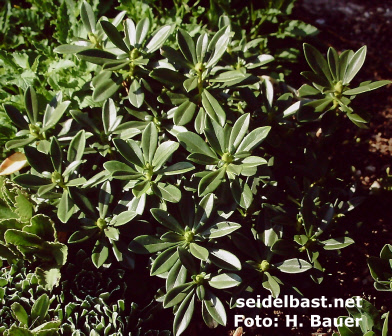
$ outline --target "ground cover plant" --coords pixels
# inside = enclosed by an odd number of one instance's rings
[[[318,50],[313,44],[318,29],[302,21],[289,19],[295,1],[256,1],[243,8],[237,1],[173,1],[167,9],[160,1],[59,1],[50,2],[31,0],[27,3],[6,2],[0,7],[3,34],[0,53],[2,158],[0,188],[0,301],[0,332],[4,335],[182,335],[198,332],[224,333],[233,328],[233,314],[244,313],[236,305],[236,299],[270,295],[275,298],[289,294],[301,299],[323,291],[341,259],[343,249],[353,247],[357,222],[350,222],[368,196],[359,190],[350,162],[336,158],[342,135],[348,127],[365,128],[371,117],[356,107],[357,97],[392,83],[387,80],[357,82],[356,78],[366,60],[367,46],[339,53],[332,47]],[[335,335],[388,335],[388,314],[382,314],[368,301],[364,306],[347,309],[351,317],[364,316],[364,322],[354,329],[347,327],[334,328]],[[380,257],[369,258],[368,263],[377,290],[391,291],[391,246],[384,242]],[[303,68],[300,88],[290,83],[298,81],[298,64]],[[280,335],[285,325],[267,332]]]

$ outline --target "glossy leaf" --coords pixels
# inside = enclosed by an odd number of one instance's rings
[[[165,25],[160,28],[154,35],[148,43],[145,48],[146,52],[148,53],[152,53],[154,52],[161,47],[169,36],[171,32],[172,26],[170,25]]]
[[[180,141],[181,145],[183,145],[188,152],[193,153],[198,153],[203,154],[214,159],[217,158],[215,153],[211,150],[202,138],[198,135],[194,133],[190,132],[182,132],[177,135],[177,137]]]
[[[241,270],[242,266],[240,260],[233,254],[232,253],[222,249],[212,249],[214,250],[210,250],[210,260],[216,265],[224,269],[231,270]]]
[[[135,37],[135,46],[137,47],[141,46],[145,39],[147,35],[150,28],[150,22],[148,18],[146,17],[141,20],[140,20],[136,26]]]
[[[209,239],[217,238],[225,236],[233,232],[241,227],[241,225],[237,223],[231,222],[219,222],[221,223],[217,223],[210,227],[206,230],[200,233],[200,235]]]
[[[154,208],[155,209],[151,209],[151,213],[158,222],[170,230],[178,233],[181,234],[184,232],[184,229],[176,219],[170,214],[162,209]]]
[[[227,322],[227,318],[225,309],[222,303],[218,297],[211,292],[209,292],[206,299],[203,302],[212,318],[220,324],[224,326],[225,326]]]
[[[126,53],[130,52],[128,48],[125,44],[121,35],[117,29],[113,24],[108,21],[103,21],[103,19],[100,23],[103,29],[110,40],[113,44]]]
[[[129,89],[129,93],[128,96],[130,103],[134,106],[138,108],[140,108],[144,101],[144,93],[142,88],[140,85],[138,80],[136,79],[134,79]]]
[[[309,44],[305,43],[303,45],[305,57],[309,65],[316,74],[325,76],[329,83],[332,83],[332,76],[327,62],[320,52],[315,48]]]
[[[188,295],[183,301],[179,307],[176,313],[173,324],[173,328],[175,336],[179,336],[180,335],[185,331],[189,324],[192,318],[194,310],[195,300],[195,296],[193,291],[188,294]]]
[[[25,104],[28,115],[31,122],[35,123],[39,120],[37,120],[38,116],[38,102],[36,93],[33,87],[29,86],[25,93]]]
[[[84,1],[83,0],[80,13],[83,24],[88,33],[94,33],[95,31],[95,27],[96,21],[95,16],[93,10],[91,6],[88,2]]]
[[[176,262],[178,259],[178,253],[176,247],[172,247],[172,248],[166,250],[159,254],[152,264],[150,271],[150,275],[156,275],[161,274],[170,270]]]
[[[184,30],[180,28],[177,33],[177,41],[180,49],[182,53],[187,60],[189,62],[194,65],[197,63],[196,52],[196,48],[193,40],[191,36]]]
[[[222,273],[220,274],[212,277],[208,282],[210,286],[219,289],[225,289],[234,287],[239,285],[242,281],[241,277],[236,274],[232,273]]]
[[[232,131],[231,131],[228,145],[229,151],[232,153],[236,150],[243,139],[248,130],[250,120],[250,116],[249,114],[245,114],[238,118],[237,120],[233,126]]]
[[[141,147],[142,149],[144,160],[145,162],[152,163],[155,152],[156,152],[158,140],[158,133],[156,128],[154,124],[153,123],[149,123],[142,133]]]
[[[365,45],[356,52],[350,60],[346,69],[343,80],[343,85],[348,84],[349,84],[361,68],[363,66],[366,56],[367,49]]]
[[[263,126],[265,127],[260,127],[256,129],[255,129],[246,136],[240,144],[237,149],[236,153],[246,152],[250,152],[262,143],[263,140],[267,137],[269,132],[271,128],[270,126]]]
[[[293,258],[294,259],[289,259],[275,265],[281,272],[288,273],[299,273],[304,272],[312,268],[312,265],[305,261],[301,259]]]
[[[143,236],[136,237],[130,244],[129,246],[129,250],[136,253],[141,254],[148,254],[157,252],[163,250],[172,246],[176,245],[178,243],[165,242],[156,237],[147,235],[143,235]]]
[[[224,167],[223,167],[219,169],[211,172],[206,175],[201,179],[199,184],[198,187],[198,193],[200,197],[204,196],[215,191],[222,182],[226,172]]]
[[[202,104],[206,112],[209,116],[210,118],[214,120],[218,123],[223,127],[225,123],[226,119],[226,114],[221,106],[217,100],[205,89],[204,89],[202,93]]]

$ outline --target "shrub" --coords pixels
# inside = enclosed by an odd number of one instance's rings
[[[156,297],[158,304],[173,309],[175,336],[182,334],[199,311],[207,327],[226,325],[229,298],[245,295],[263,288],[275,297],[287,289],[287,283],[301,291],[301,282],[309,277],[318,284],[323,281],[324,262],[337,256],[341,249],[354,243],[347,229],[340,224],[345,214],[359,205],[362,199],[356,195],[349,164],[336,168],[328,156],[338,153],[331,138],[350,121],[362,128],[367,120],[350,105],[356,95],[388,85],[389,81],[365,82],[353,88],[354,78],[364,63],[367,47],[339,54],[331,47],[326,58],[307,42],[303,45],[305,57],[311,70],[301,73],[312,85],[304,84],[298,91],[286,83],[290,72],[287,63],[295,60],[300,50],[289,47],[285,52],[275,47],[282,39],[312,35],[316,29],[299,21],[279,21],[291,12],[293,1],[270,2],[263,9],[226,10],[219,18],[211,11],[179,1],[164,16],[161,8],[138,1],[123,1],[113,19],[103,16],[96,20],[97,3],[60,1],[60,13],[72,13],[70,22],[57,21],[55,34],[31,49],[0,54],[4,66],[14,69],[1,91],[4,110],[17,133],[5,144],[7,150],[17,149],[25,155],[28,166],[13,172],[12,181],[23,188],[13,186],[2,193],[4,201],[17,209],[16,215],[28,217],[2,220],[0,224],[0,257],[10,264],[18,259],[26,259],[34,265],[40,263],[37,274],[46,277],[49,291],[62,278],[55,301],[59,304],[51,310],[61,321],[59,333],[110,334],[142,334],[139,322],[131,320],[137,305],[130,305],[122,293],[124,284],[123,269],[148,268],[150,275],[160,277],[162,286]],[[70,249],[84,249],[59,270],[66,262],[66,240]],[[265,22],[275,31],[263,37],[260,26]],[[19,73],[32,75],[16,89]],[[146,334],[167,335],[167,331],[147,331]],[[242,28],[241,19],[250,13],[249,17]],[[56,10],[48,5],[49,18]],[[149,261],[138,254],[150,254]],[[46,2],[37,2],[38,9]],[[22,205],[30,210],[20,211]]]

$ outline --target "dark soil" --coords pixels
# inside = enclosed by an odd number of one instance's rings
[[[356,98],[354,108],[361,109],[369,113],[371,117],[368,129],[362,130],[353,125],[347,128],[347,139],[356,139],[341,147],[341,160],[350,160],[360,185],[360,192],[367,196],[363,204],[345,219],[353,233],[354,244],[342,250],[341,256],[337,259],[332,259],[325,266],[328,272],[320,287],[312,286],[308,292],[304,291],[305,297],[320,297],[324,295],[329,298],[348,298],[354,296],[360,296],[369,301],[383,312],[392,310],[392,293],[375,291],[365,258],[372,256],[378,256],[383,246],[388,243],[392,243],[392,191],[388,191],[392,185],[392,177],[388,180],[386,170],[392,163],[392,85],[383,88]],[[365,64],[355,79],[356,84],[368,80],[392,80],[392,1],[383,0],[298,0],[292,18],[301,20],[316,26],[321,32],[313,42],[319,50],[325,53],[330,45],[340,52],[349,49],[358,50],[362,45],[367,45],[368,51]],[[271,308],[269,315],[274,314],[280,316],[280,325],[284,325],[284,315],[298,315],[298,322],[303,322],[303,328],[261,328],[244,330],[246,335],[288,335],[303,336],[307,335],[322,336],[332,335],[332,328],[310,328],[309,314],[315,314],[325,317],[335,317],[349,314],[343,309],[313,309],[303,313],[293,310],[271,312]]]

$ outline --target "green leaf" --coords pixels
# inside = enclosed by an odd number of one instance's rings
[[[329,68],[330,68],[330,71],[333,77],[336,82],[340,81],[343,78],[339,78],[340,71],[340,67],[339,56],[335,49],[331,47],[328,50],[327,56]]]
[[[184,146],[187,151],[191,153],[198,153],[203,154],[214,159],[218,159],[216,155],[210,148],[202,138],[198,135],[192,132],[182,132],[177,135],[177,137],[180,141],[181,145]]]
[[[96,209],[92,204],[91,200],[84,194],[83,190],[82,190],[78,188],[68,188],[68,191],[71,198],[77,206],[83,213],[92,218],[96,218],[97,214],[96,213]]]
[[[218,157],[213,157],[198,153],[192,153],[186,158],[190,161],[203,165],[213,165],[218,164],[220,160],[219,159]]]
[[[137,79],[134,79],[129,89],[129,93],[128,96],[130,103],[134,106],[138,108],[140,108],[144,101],[144,92],[142,88]]]
[[[314,87],[307,84],[303,84],[298,90],[299,96],[301,97],[305,97],[312,96],[320,94],[320,91],[315,88]],[[292,104],[296,106],[301,104],[299,103],[301,102],[296,102],[296,103]],[[284,115],[289,114],[286,112],[284,112]],[[298,105],[295,105],[296,104]]]
[[[150,20],[146,17],[141,20],[140,20],[136,26],[135,39],[135,47],[139,48],[142,44],[146,37],[150,28]]]
[[[41,130],[42,131],[46,131],[48,130],[57,124],[65,112],[71,102],[70,101],[66,101],[57,105],[57,107],[53,110],[49,109],[45,111],[44,117],[43,120],[43,126]]]
[[[102,111],[102,118],[104,130],[105,134],[108,134],[114,130],[116,121],[117,121],[117,114],[116,107],[113,100],[110,98],[106,100],[103,106]]]
[[[152,53],[154,52],[161,47],[169,36],[171,32],[172,26],[170,25],[165,25],[158,30],[151,39],[146,46],[145,49],[147,53]]]
[[[184,30],[180,28],[177,33],[177,41],[180,49],[182,53],[187,60],[189,62],[193,65],[196,65],[197,61],[196,54],[196,48],[193,40],[191,36]]]
[[[108,21],[101,20],[100,22],[101,26],[108,37],[112,43],[120,49],[127,53],[130,51],[124,42],[122,36],[114,25]]]
[[[103,232],[107,238],[108,238],[112,241],[118,241],[119,239],[119,230],[115,228],[110,226],[111,227],[106,227],[103,231]]]
[[[95,245],[91,256],[92,261],[96,268],[100,268],[105,262],[107,259],[109,255],[109,248],[101,242],[98,240]]]
[[[129,18],[124,21],[124,25],[125,41],[129,48],[132,47],[134,47],[136,43],[136,30],[134,22],[130,19]]]
[[[345,91],[343,91],[343,95],[356,95],[361,93],[366,92],[377,89],[381,87],[392,83],[388,80],[383,80],[381,81],[377,81],[366,85],[362,85],[354,89],[350,89]]]
[[[169,272],[168,276],[166,280],[166,291],[169,292],[172,288],[176,287],[185,283],[187,275],[187,270],[182,264],[180,260],[177,260],[176,262]]]
[[[226,114],[223,109],[220,105],[218,101],[205,89],[204,89],[201,95],[202,99],[202,104],[206,112],[209,116],[210,118],[214,120],[218,123],[223,127],[225,123],[226,119]]]
[[[189,245],[189,250],[192,255],[198,259],[202,260],[204,261],[208,259],[209,254],[208,249],[202,246],[197,244],[198,243],[192,243],[192,241]]]
[[[183,81],[183,86],[187,93],[197,88],[198,86],[199,78],[194,76],[194,77],[189,78]]]
[[[27,174],[21,174],[17,176],[13,179],[14,182],[24,187],[36,189],[41,186],[46,185],[51,183],[52,182],[48,179],[44,178],[34,175],[26,173]]]
[[[179,258],[176,246],[171,248],[166,250],[159,254],[152,264],[150,272],[151,277],[152,276],[161,274],[170,270]]]
[[[54,227],[54,223],[50,218],[45,215],[41,214],[36,214],[38,215],[33,216],[30,221],[30,224],[23,227],[23,231],[29,233],[34,234],[43,239],[46,241],[55,241],[56,237],[56,232]]]
[[[210,291],[208,291],[206,295],[207,295],[206,299],[203,300],[203,303],[207,309],[207,310],[214,320],[218,322],[220,324],[224,326],[225,326],[227,322],[227,318],[224,306],[223,305],[219,298]]]
[[[147,235],[137,236],[133,241],[132,240],[129,246],[129,250],[135,253],[142,254],[148,254],[157,252],[168,248],[178,244],[177,242],[174,243],[170,242],[166,242],[156,237]]]
[[[207,33],[203,33],[198,37],[196,45],[196,54],[197,62],[201,63],[203,62],[207,51],[209,39]]]
[[[185,283],[171,289],[166,295],[163,304],[165,308],[169,308],[174,306],[183,301],[188,295],[188,294],[192,292],[192,289],[193,283]]]
[[[222,237],[227,235],[233,232],[241,227],[241,225],[237,223],[231,222],[221,222],[213,225],[206,230],[200,233],[200,235],[206,238],[210,239]]]
[[[342,52],[339,57],[340,66],[339,73],[339,79],[343,81],[346,71],[347,68],[354,54],[355,53],[351,50],[347,50],[343,52]]]
[[[113,142],[115,146],[122,156],[128,161],[140,167],[144,167],[145,164],[143,154],[139,145],[133,140],[132,139],[125,141],[121,139],[114,139]]]
[[[98,77],[101,75],[95,76],[97,77],[93,78],[98,80],[94,83],[94,90],[93,95],[92,97],[95,102],[99,102],[107,99],[117,92],[121,85],[121,79],[113,80],[110,75],[109,71],[105,72],[101,72],[106,76]],[[105,75],[108,74],[109,76]]]
[[[184,248],[180,246],[178,248],[179,258],[182,264],[192,275],[197,274],[198,268],[192,255],[189,251]]]
[[[106,216],[108,209],[109,206],[113,198],[113,196],[111,190],[110,182],[106,181],[101,187],[99,194],[98,203],[98,207],[100,218],[104,219]]]
[[[273,297],[278,297],[280,293],[280,288],[279,284],[274,276],[273,276],[268,272],[264,272],[267,278],[267,281],[265,281],[262,283],[263,287],[270,291]]]
[[[175,108],[173,118],[175,125],[181,126],[186,124],[190,122],[193,118],[197,107],[198,106],[189,100],[186,100],[179,106]]]
[[[211,216],[212,213],[214,209],[214,197],[213,193],[208,195],[204,196],[197,206],[196,213],[194,217],[194,229],[196,233],[200,233],[198,232],[203,228],[205,224]]]
[[[62,173],[62,151],[58,140],[54,137],[51,138],[50,148],[50,152],[49,152],[53,167],[57,172]]]
[[[27,313],[23,307],[19,302],[14,302],[11,306],[12,311],[14,315],[21,324],[22,322],[22,325],[29,326],[29,317]]]
[[[68,243],[79,243],[87,240],[91,238],[96,234],[97,234],[99,230],[98,227],[92,227],[90,228],[86,228],[82,230],[79,230],[71,234],[71,235],[68,239]]]
[[[366,57],[367,47],[363,46],[355,53],[348,63],[343,79],[343,85],[345,85],[349,84],[361,68],[363,65]]]
[[[225,138],[225,130],[215,121],[211,119],[207,119],[206,123],[206,127],[204,130],[204,132],[207,138],[208,142],[215,152],[219,154],[219,155],[223,155],[227,148],[227,142]]]
[[[210,252],[210,260],[216,265],[224,269],[236,271],[241,270],[242,266],[240,260],[233,254],[232,253],[222,249],[211,249]]]
[[[37,171],[42,173],[44,171],[51,171],[53,168],[52,163],[48,155],[40,152],[34,147],[28,146],[24,147],[26,157],[29,164]]]
[[[204,176],[200,181],[198,187],[198,194],[201,198],[202,197],[206,195],[215,191],[222,182],[226,172],[225,167],[223,167],[219,169],[211,172]]]
[[[208,282],[210,286],[219,289],[225,289],[234,287],[239,285],[242,281],[241,277],[236,274],[232,273],[222,273],[218,275],[211,278]]]
[[[157,172],[159,174],[161,174],[167,176],[182,174],[184,173],[192,170],[196,168],[191,164],[188,162],[179,162]]]
[[[45,249],[44,242],[41,238],[34,234],[29,233],[14,229],[8,229],[4,235],[5,242],[8,244],[12,244],[18,246],[22,253],[24,253],[26,249],[30,250],[35,249],[41,250],[39,249]]]
[[[67,190],[64,190],[63,194],[57,207],[57,215],[59,219],[62,223],[66,223],[71,217],[74,214],[75,210],[74,204],[69,195]]]
[[[44,320],[48,312],[49,308],[50,301],[48,295],[44,293],[35,301],[32,307],[31,312],[31,321],[33,321],[37,323],[36,321],[38,321],[38,323],[42,323]]]
[[[312,268],[311,264],[301,259],[295,258],[291,259],[289,259],[274,265],[276,267],[282,272],[287,273],[301,273],[306,271]]]
[[[260,127],[256,129],[255,129],[246,136],[240,144],[237,149],[236,153],[246,152],[250,152],[254,149],[260,145],[267,136],[271,128],[270,126],[266,126],[264,127]]]
[[[18,109],[11,105],[4,104],[3,107],[8,116],[11,120],[18,128],[23,129],[29,129],[29,126],[27,122],[23,116]]]
[[[330,108],[333,103],[333,98],[329,96],[328,96],[324,98],[311,101],[310,102],[305,104],[304,106],[308,106],[314,108],[314,111],[317,113],[321,113]]]
[[[25,104],[29,119],[31,122],[35,123],[37,122],[38,112],[38,102],[36,93],[33,87],[29,86],[25,93]]]
[[[88,33],[94,33],[95,31],[95,27],[96,21],[94,13],[92,7],[85,1],[84,0],[81,7],[81,11],[80,13],[83,24]]]
[[[235,179],[234,179],[230,186],[231,191],[234,199],[238,205],[245,209],[249,208],[253,201],[253,194],[248,184],[244,181],[241,179],[237,178]]]
[[[94,64],[102,65],[106,63],[116,59],[116,55],[111,53],[110,52],[98,49],[88,49],[78,52],[76,55],[81,59]]]
[[[320,243],[324,244],[323,248],[326,250],[332,250],[341,249],[350,245],[354,243],[354,240],[348,237],[341,237],[339,238],[334,239],[332,238],[324,241],[320,241]]]
[[[180,201],[181,199],[181,191],[176,186],[166,183],[158,183],[156,184],[152,184],[152,188],[154,192],[154,194],[161,198],[161,199],[165,200],[169,202],[176,203]]]
[[[211,56],[206,65],[206,68],[210,68],[216,65],[216,64],[220,59],[225,52],[230,41],[231,37],[230,27],[228,26],[229,27],[224,27],[216,34],[215,35],[211,41],[208,47],[210,51],[213,45],[214,51],[214,52]],[[215,36],[219,36],[218,40]],[[221,35],[220,32],[224,32]]]
[[[57,53],[64,54],[74,54],[87,49],[90,49],[91,45],[90,43],[86,43],[86,45],[85,46],[81,45],[67,44],[61,45],[55,48],[54,49],[53,51]]]
[[[162,209],[155,208],[150,210],[154,218],[161,224],[170,230],[176,232],[180,234],[184,234],[184,229],[178,221],[170,214]]]
[[[144,161],[149,163],[152,164],[153,158],[157,148],[158,138],[158,133],[154,123],[149,123],[142,133],[141,147],[143,153]]]
[[[24,146],[29,144],[35,141],[35,139],[34,137],[30,137],[26,139],[15,139],[8,141],[7,140],[6,146],[5,146],[7,150],[24,147]]]
[[[173,329],[175,336],[179,336],[180,335],[185,331],[189,324],[192,318],[194,310],[195,299],[195,295],[193,290],[188,295],[183,301],[179,307],[176,313],[173,324]]]
[[[332,76],[327,62],[320,52],[315,48],[309,44],[305,43],[304,43],[303,47],[306,60],[313,71],[319,75],[324,75],[330,84],[331,83],[333,82]]]
[[[166,162],[174,152],[178,149],[179,145],[177,142],[171,141],[167,141],[158,146],[155,152],[151,163],[154,168],[154,172],[160,169]]]
[[[228,147],[229,152],[231,153],[235,152],[243,139],[248,130],[250,120],[250,116],[249,113],[247,113],[238,118],[234,125],[230,134],[229,142]]]
[[[128,223],[133,220],[132,219],[136,217],[138,213],[137,212],[132,210],[127,210],[129,211],[124,211],[117,215],[113,217],[110,223],[115,226],[120,226]]]
[[[208,327],[212,329],[212,328],[216,328],[219,324],[215,321],[208,311],[204,302],[203,300],[202,305],[202,316],[205,323]]]
[[[140,177],[142,176],[142,175],[126,164],[118,161],[109,161],[104,163],[104,167],[114,178],[126,180],[136,180]]]

